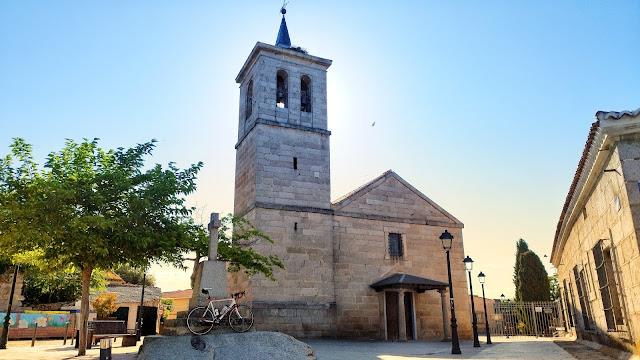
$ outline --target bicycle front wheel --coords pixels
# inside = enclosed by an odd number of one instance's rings
[[[254,320],[252,310],[248,306],[244,305],[237,305],[237,308],[229,312],[228,318],[230,327],[236,332],[242,333],[248,331],[252,326]]]
[[[214,325],[214,320],[212,312],[206,307],[200,306],[191,310],[187,318],[187,324],[188,328],[193,334],[198,335],[203,335],[207,333],[211,330]]]

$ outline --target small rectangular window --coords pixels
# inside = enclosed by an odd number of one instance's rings
[[[391,258],[395,258],[396,259],[401,258],[403,257],[403,253],[402,238],[401,234],[395,233],[389,233],[388,237],[389,245],[389,254]]]
[[[297,157],[293,157],[293,169],[296,170],[298,169],[297,161]]]

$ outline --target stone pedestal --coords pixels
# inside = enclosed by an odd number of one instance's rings
[[[209,259],[198,264],[197,266],[192,298],[189,303],[190,308],[200,305],[206,304],[207,296],[202,293],[202,289],[209,289],[209,295],[213,298],[228,298],[226,272],[226,266],[225,262],[217,260],[218,229],[221,224],[218,213],[212,213],[209,225],[210,234],[209,245]]]

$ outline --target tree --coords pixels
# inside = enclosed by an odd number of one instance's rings
[[[24,283],[22,291],[24,298],[23,303],[31,305],[45,304],[59,302],[74,302],[80,298],[81,294],[81,274],[79,270],[71,265],[64,269],[49,271],[43,270],[36,266],[29,266],[23,270],[24,274]],[[91,277],[90,290],[95,291],[104,290],[106,283],[104,276],[100,271],[94,270]]]
[[[113,271],[118,275],[127,283],[131,284],[142,285],[144,278],[145,286],[155,286],[155,278],[152,274],[147,274],[145,278],[144,274],[146,269],[136,268],[126,265],[122,265]]]
[[[550,288],[550,300],[553,301],[560,299],[559,282],[557,274],[548,277],[549,284]]]
[[[100,318],[105,318],[116,311],[120,307],[116,303],[117,297],[118,295],[114,293],[101,293],[96,299],[91,302],[92,307]]]
[[[514,269],[514,283],[516,291],[515,298],[516,301],[522,301],[518,297],[518,293],[517,289],[518,289],[520,285],[519,280],[519,274],[521,263],[520,257],[524,252],[529,251],[528,245],[524,239],[519,239],[516,244],[517,250],[515,256],[516,259]]]
[[[534,252],[529,250],[520,255],[520,269],[518,275],[518,282],[519,286],[516,290],[516,299],[520,301],[550,301],[550,289],[548,275],[540,259]]]
[[[231,213],[221,219],[221,225],[218,231],[218,235],[217,260],[229,262],[227,271],[232,273],[242,270],[249,276],[258,274],[262,274],[272,281],[276,280],[273,274],[273,267],[284,269],[284,265],[277,255],[262,255],[254,251],[251,245],[261,241],[274,242],[271,238],[259,230],[255,228],[251,222],[241,217],[235,217]],[[193,271],[191,277],[191,285],[194,286],[196,269],[202,256],[208,253],[209,235],[203,224],[199,229],[199,238],[195,250],[196,254]]]
[[[195,177],[203,163],[194,164],[185,170],[180,170],[171,162],[166,170],[157,164],[144,172],[144,157],[150,155],[155,145],[155,140],[126,150],[122,148],[106,151],[99,149],[97,139],[78,143],[68,139],[62,150],[48,154],[43,170],[39,170],[33,159],[31,146],[21,139],[14,139],[11,149],[12,153],[0,161],[0,247],[10,254],[37,250],[45,261],[77,266],[82,276],[82,292],[79,349],[78,355],[85,355],[89,301],[89,288],[92,271],[97,268],[109,269],[124,263],[145,268],[152,262],[167,262],[182,268],[183,262],[182,254],[192,250],[198,231],[190,216],[193,209],[184,206],[184,197],[195,190]],[[17,167],[12,164],[14,158],[20,163]]]
[[[258,274],[262,274],[272,281],[276,280],[273,275],[273,267],[284,269],[284,265],[277,255],[269,255],[265,256],[255,252],[251,246],[259,241],[265,241],[275,243],[272,239],[254,227],[252,223],[241,217],[236,217],[231,214],[229,214],[221,220],[223,226],[219,229],[218,256],[218,260],[229,261],[228,272],[237,272],[242,269],[249,277]],[[228,236],[229,232],[229,226],[233,227],[230,237]]]

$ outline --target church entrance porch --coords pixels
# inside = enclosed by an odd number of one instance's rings
[[[447,317],[444,293],[448,286],[444,283],[424,278],[406,274],[396,273],[369,286],[378,292],[383,291],[384,301],[381,302],[382,307],[381,312],[384,318],[383,325],[384,340],[400,341],[413,340],[418,339],[416,312],[416,301],[415,297],[428,290],[437,290],[441,295],[441,300],[443,332],[443,338],[448,339],[448,332],[446,331]]]

